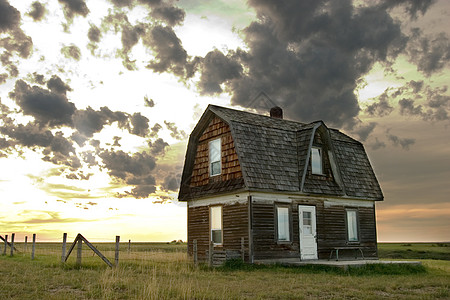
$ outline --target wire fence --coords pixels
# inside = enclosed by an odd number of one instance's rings
[[[81,267],[82,261],[91,264],[95,256],[110,267],[114,267],[119,265],[119,261],[133,261],[159,257],[163,254],[172,253],[181,254],[187,258],[187,245],[180,240],[167,243],[145,242],[134,242],[132,243],[130,239],[120,242],[120,236],[115,236],[115,242],[112,238],[110,242],[99,242],[91,243],[83,235],[78,234],[73,241],[69,240],[66,232],[64,233],[62,239],[49,242],[36,242],[36,234],[32,234],[32,241],[28,240],[28,236],[25,236],[21,241],[17,241],[14,232],[10,235],[0,235],[0,254],[6,256],[15,256],[30,257],[32,261],[37,257],[59,260],[61,264],[74,264]]]

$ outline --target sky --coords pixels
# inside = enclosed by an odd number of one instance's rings
[[[306,123],[319,120],[359,140],[364,144],[386,199],[376,204],[378,241],[450,241],[450,65],[450,2],[443,0],[380,0],[376,1],[238,0],[201,1],[197,0],[48,0],[44,1],[0,0],[0,170],[0,235],[15,233],[18,240],[36,233],[40,241],[60,241],[64,232],[72,239],[80,232],[91,241],[113,241],[118,234],[122,240],[145,241],[186,240],[186,205],[176,201],[188,136],[209,103],[264,114],[275,104],[283,108],[285,118]],[[258,97],[263,92],[270,98]]]

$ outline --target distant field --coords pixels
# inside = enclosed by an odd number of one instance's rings
[[[379,257],[389,259],[431,259],[450,260],[450,243],[383,243],[379,243],[378,246]]]
[[[29,252],[23,253],[23,245],[19,243],[16,248],[22,251],[14,256],[0,256],[0,283],[2,299],[388,299],[450,299],[450,274],[449,245],[423,244],[379,244],[380,258],[403,258],[420,259],[425,267],[398,267],[392,266],[370,267],[345,271],[331,268],[304,267],[290,268],[278,266],[261,267],[244,265],[237,263],[221,268],[212,269],[202,265],[196,268],[186,254],[186,244],[144,243],[133,243],[129,254],[126,242],[121,245],[120,260],[119,267],[111,269],[87,247],[83,246],[82,268],[75,267],[75,252],[63,266],[60,262],[61,252],[61,243],[37,243],[36,259],[31,261]],[[114,243],[93,243],[109,260],[114,261]],[[422,253],[425,259],[414,257]]]

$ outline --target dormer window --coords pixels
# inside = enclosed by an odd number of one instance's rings
[[[221,139],[219,138],[220,139],[216,139],[209,142],[209,162],[210,176],[214,176],[222,174],[221,173]]]
[[[323,175],[322,160],[322,149],[319,147],[312,147],[311,150],[311,166],[312,174],[319,175]]]

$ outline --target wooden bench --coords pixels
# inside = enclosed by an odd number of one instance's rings
[[[361,257],[364,261],[364,255],[362,249],[362,247],[352,246],[354,247],[335,247],[331,249],[330,255],[328,260],[332,260],[331,259],[334,252],[336,255],[336,261],[340,260],[339,259],[339,250],[353,250],[355,254],[355,259],[357,259],[357,254],[359,250]]]

